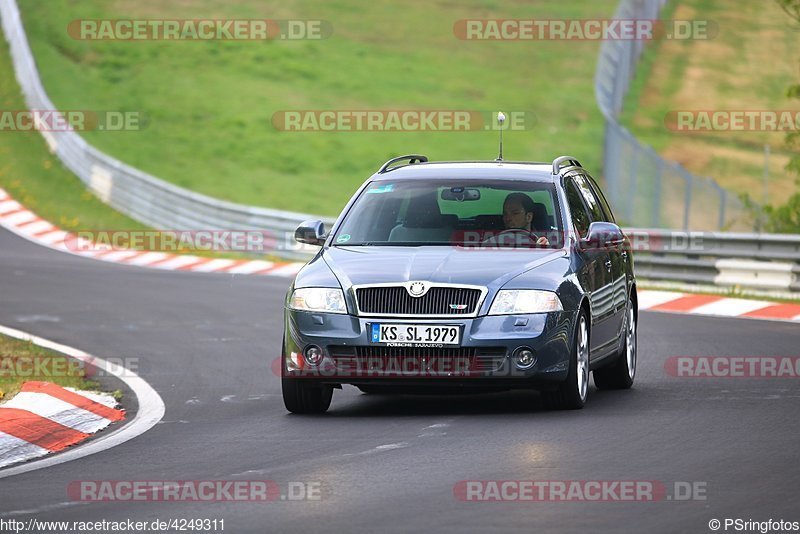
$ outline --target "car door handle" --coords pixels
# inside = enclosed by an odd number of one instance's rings
[[[609,259],[604,262],[606,267],[608,271],[611,271],[612,267],[612,263],[610,259]]]

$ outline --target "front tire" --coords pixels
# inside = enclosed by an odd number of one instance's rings
[[[330,385],[316,384],[305,379],[299,378],[288,378],[284,377],[281,382],[282,386],[282,393],[285,407],[289,412],[299,414],[320,414],[326,412],[331,404],[333,389]]]
[[[595,384],[598,389],[610,390],[617,389],[629,389],[633,384],[635,376],[637,360],[637,325],[636,314],[633,301],[629,300],[626,320],[625,335],[625,342],[621,352],[615,363],[603,368],[595,370],[593,374]]]
[[[580,312],[577,324],[567,377],[556,390],[543,392],[543,399],[546,407],[550,409],[580,409],[584,407],[588,392],[589,370],[589,333],[588,324],[585,312]]]

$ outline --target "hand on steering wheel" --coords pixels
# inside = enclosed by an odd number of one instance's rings
[[[528,235],[532,237],[534,242],[538,245],[542,245],[546,246],[550,244],[546,237],[543,236],[539,237],[534,233],[530,231],[520,228],[511,228],[502,231],[499,235],[507,233],[523,233]]]

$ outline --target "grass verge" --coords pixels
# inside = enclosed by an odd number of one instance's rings
[[[38,346],[29,341],[22,341],[0,334],[0,402],[10,399],[18,392],[23,383],[30,381],[45,381],[82,390],[99,390],[99,383],[87,379],[83,366],[76,360]]]
[[[69,232],[92,228],[101,229],[143,230],[147,227],[119,213],[103,203],[85,188],[82,182],[61,164],[57,157],[49,153],[46,143],[38,132],[0,131],[0,185],[13,197],[41,217]],[[14,75],[6,41],[2,39],[0,43],[0,110],[21,110],[26,108]]]

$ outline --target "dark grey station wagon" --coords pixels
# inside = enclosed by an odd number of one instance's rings
[[[421,392],[445,389],[462,392],[524,388],[539,390],[546,405],[555,408],[580,409],[586,401],[590,371],[598,388],[619,389],[632,387],[636,368],[637,298],[629,241],[621,230],[596,182],[574,157],[562,156],[550,163],[486,162],[429,162],[425,156],[411,155],[389,160],[357,190],[328,233],[321,221],[306,221],[294,234],[299,242],[321,246],[320,251],[298,274],[287,294],[282,359],[282,390],[286,408],[293,413],[321,413],[330,407],[333,390],[352,384],[366,393]]]

